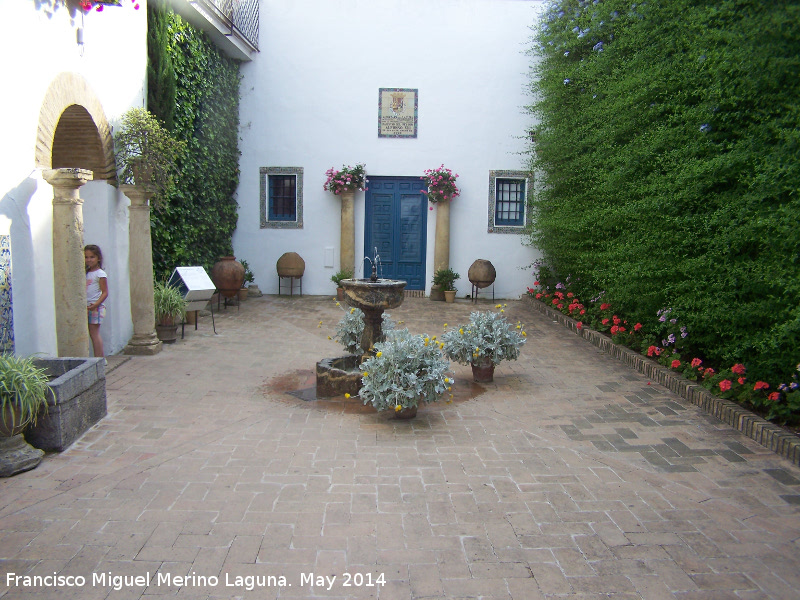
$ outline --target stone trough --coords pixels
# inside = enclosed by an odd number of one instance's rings
[[[27,428],[24,435],[28,443],[37,448],[47,451],[62,452],[107,414],[105,375],[104,362],[102,358],[44,358],[35,360],[36,366],[45,370],[50,380],[48,384],[56,399],[49,398],[47,413],[39,416],[36,426]]]

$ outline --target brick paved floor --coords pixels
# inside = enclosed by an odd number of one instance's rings
[[[343,398],[313,400],[314,362],[343,352],[328,338],[341,314],[330,298],[267,296],[217,313],[215,336],[209,317],[156,357],[134,357],[108,372],[108,416],[64,453],[47,456],[38,469],[0,481],[0,598],[55,598],[328,598],[536,600],[540,598],[695,599],[800,599],[800,470],[616,361],[520,302],[508,302],[507,317],[525,322],[529,340],[519,361],[499,365],[493,385],[472,384],[468,368],[454,365],[457,381],[452,402],[424,406],[415,420],[401,423]],[[464,300],[451,305],[411,297],[391,315],[414,332],[440,335],[443,325],[464,322],[475,307]],[[50,585],[26,588],[24,575],[85,577],[84,586]]]

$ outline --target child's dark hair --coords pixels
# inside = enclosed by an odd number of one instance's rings
[[[103,268],[103,256],[100,247],[96,245],[91,244],[84,247],[84,252],[88,251],[97,256],[98,260],[98,267]]]

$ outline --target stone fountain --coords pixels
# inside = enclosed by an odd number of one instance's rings
[[[371,351],[375,344],[383,340],[382,322],[384,310],[399,307],[403,303],[406,281],[377,278],[376,264],[379,259],[376,251],[375,259],[365,257],[372,265],[371,278],[342,280],[340,284],[344,291],[345,302],[352,307],[361,309],[364,313],[365,326],[362,336],[361,347]],[[359,366],[364,357],[355,355],[346,356],[322,360],[316,365],[317,397],[334,396],[346,393],[357,394],[361,384],[361,374]]]

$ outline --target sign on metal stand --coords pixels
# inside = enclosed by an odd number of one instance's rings
[[[187,303],[186,311],[196,313],[208,304],[211,308],[212,324],[215,335],[216,333],[213,310],[213,305],[210,301],[216,288],[204,268],[200,266],[185,266],[175,268],[167,284],[179,289]],[[185,318],[182,324],[182,340],[184,335]],[[195,330],[197,330],[197,314],[195,314]]]

